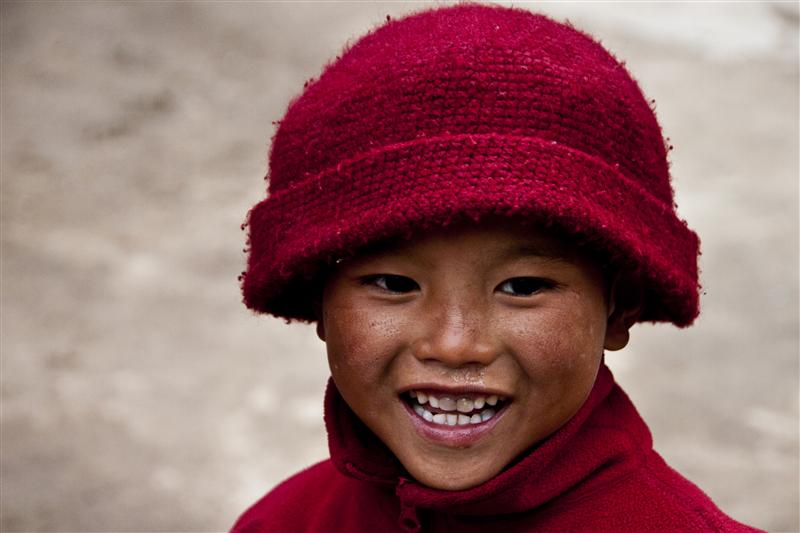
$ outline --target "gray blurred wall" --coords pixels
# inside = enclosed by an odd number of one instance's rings
[[[2,2],[1,160],[2,188],[2,476],[2,531],[209,531],[226,529],[245,507],[283,478],[328,455],[321,418],[323,386],[327,376],[323,347],[311,328],[253,315],[240,304],[237,277],[244,263],[242,222],[248,208],[263,197],[268,141],[290,98],[351,40],[390,15],[396,17],[430,3]],[[798,524],[798,6],[793,3],[547,3],[523,5],[574,23],[598,37],[626,63],[657,105],[658,116],[675,149],[670,156],[679,212],[702,237],[703,315],[691,329],[637,325],[629,348],[607,359],[652,429],[657,449],[735,518],[774,531],[797,531]]]

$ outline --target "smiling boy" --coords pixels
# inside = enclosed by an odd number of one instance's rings
[[[421,12],[379,27],[350,47],[292,102],[274,137],[270,157],[269,196],[249,213],[250,254],[243,284],[246,305],[257,311],[315,323],[326,346],[332,378],[326,393],[325,416],[331,458],[283,482],[245,513],[233,528],[236,532],[299,531],[753,531],[723,514],[702,491],[668,467],[654,450],[647,427],[603,363],[604,351],[624,348],[632,324],[642,320],[689,325],[698,314],[697,237],[676,215],[664,141],[650,105],[624,67],[586,34],[523,9],[463,4]]]
[[[470,488],[492,478],[523,452],[552,433],[572,417],[588,396],[600,366],[604,346],[613,349],[623,346],[631,310],[614,313],[614,301],[607,302],[602,272],[578,251],[532,228],[509,228],[506,222],[433,231],[380,253],[366,253],[338,267],[326,285],[318,331],[326,342],[335,386],[356,415],[392,450],[414,479],[430,487],[454,491]]]

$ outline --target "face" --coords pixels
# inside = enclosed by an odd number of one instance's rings
[[[416,480],[435,489],[458,490],[473,487],[495,476],[520,454],[555,431],[575,414],[592,389],[604,348],[619,349],[622,322],[613,311],[613,297],[608,297],[601,270],[574,248],[541,231],[497,226],[477,228],[457,227],[365,253],[342,263],[325,284],[318,332],[326,344],[332,376],[343,397],[360,419],[389,447]]]

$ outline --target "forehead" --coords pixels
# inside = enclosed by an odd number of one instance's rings
[[[536,226],[514,224],[507,221],[490,221],[477,224],[461,223],[442,228],[429,229],[415,233],[406,238],[389,240],[372,244],[360,250],[356,258],[367,260],[371,258],[394,256],[412,259],[432,256],[453,255],[463,257],[477,257],[487,259],[506,259],[511,260],[522,257],[535,257],[547,260],[571,262],[582,262],[587,259],[586,254],[575,244],[557,232]]]

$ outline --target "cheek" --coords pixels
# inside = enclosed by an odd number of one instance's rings
[[[350,394],[369,387],[374,388],[379,386],[391,363],[393,342],[398,328],[396,321],[392,317],[370,311],[367,307],[350,302],[342,302],[335,299],[325,306],[324,317],[326,344],[329,363],[333,377],[340,389],[353,389]]]
[[[517,350],[525,355],[520,358],[528,377],[534,381],[568,386],[585,381],[592,382],[602,355],[606,323],[603,309],[596,301],[578,293],[568,293],[554,305],[536,309],[524,314],[524,318],[517,321],[515,337],[519,343]]]

